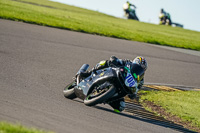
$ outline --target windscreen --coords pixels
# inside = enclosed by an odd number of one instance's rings
[[[144,71],[145,72],[143,68],[139,65],[134,63],[132,63],[131,66],[131,73],[134,75],[139,76],[141,79],[144,75]],[[135,73],[136,74],[134,74],[134,73]]]

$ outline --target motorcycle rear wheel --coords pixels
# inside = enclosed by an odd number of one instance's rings
[[[64,88],[63,92],[65,97],[65,98],[72,99],[76,98],[77,97],[74,91],[74,88],[76,85],[75,81],[72,82]]]
[[[112,85],[110,85],[107,91],[106,91],[101,94],[96,96],[97,97],[92,97],[91,94],[84,99],[84,104],[88,106],[93,106],[97,104],[102,103],[113,96],[115,94],[116,90],[114,86]]]

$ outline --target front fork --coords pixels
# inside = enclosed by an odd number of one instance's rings
[[[77,75],[76,79],[77,87],[80,82],[80,75]]]

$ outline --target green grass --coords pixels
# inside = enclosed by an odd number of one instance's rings
[[[187,30],[181,28],[150,24],[146,23],[139,22],[131,20],[121,19],[117,18],[97,12],[80,8],[75,7],[46,0],[0,0],[0,18],[9,19],[19,21],[27,22],[41,25],[61,28],[71,30],[88,33],[118,38],[137,41],[169,46],[178,47],[189,49],[200,50],[200,32],[198,32]]]
[[[0,122],[0,133],[49,133],[51,132],[47,132],[40,130],[39,130],[32,128],[27,128],[21,125],[17,124],[12,124],[5,122]]]
[[[198,127],[200,130],[200,92],[198,91],[175,91],[171,92],[163,91],[147,91],[144,93],[146,94],[141,96],[141,101],[148,100],[146,101],[150,101],[156,104],[157,105],[162,106],[165,110],[173,115],[175,115],[182,119],[184,121],[188,121],[192,123],[192,125]]]

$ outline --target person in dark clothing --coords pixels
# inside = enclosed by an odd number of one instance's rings
[[[112,56],[111,55],[110,60],[105,60],[101,61],[97,64],[96,65],[92,70],[88,72],[84,72],[80,73],[80,77],[86,77],[90,76],[92,72],[102,69],[110,67],[117,67],[126,66],[124,65],[128,62],[135,63],[139,65],[146,71],[147,69],[147,63],[144,57],[140,56],[137,56],[134,60],[120,59],[114,56]],[[108,104],[115,109],[114,110],[114,111],[119,112],[123,111],[125,107],[125,105],[124,98],[121,98],[117,100],[110,103]],[[143,78],[139,81],[138,85],[138,89],[140,89],[142,86],[144,82],[144,77],[141,77]],[[136,98],[137,94],[138,91],[137,90],[134,94],[130,94],[127,96],[131,99],[132,99]]]

